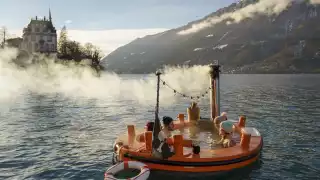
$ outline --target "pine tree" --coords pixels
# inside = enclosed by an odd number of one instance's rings
[[[58,44],[58,52],[63,55],[66,55],[67,53],[67,46],[68,38],[66,26],[63,26],[63,28],[61,30],[59,39]]]

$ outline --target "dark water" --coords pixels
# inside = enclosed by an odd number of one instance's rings
[[[0,179],[103,179],[104,172],[110,165],[112,144],[117,135],[124,131],[126,123],[133,122],[142,125],[153,116],[153,106],[146,107],[138,105],[136,101],[114,101],[90,99],[77,99],[67,98],[60,95],[50,95],[46,96],[33,94],[24,95],[23,100],[16,101],[13,105],[1,104],[0,129]],[[320,75],[222,75],[221,90],[221,96],[222,110],[228,112],[230,119],[237,119],[239,114],[247,114],[247,125],[257,127],[264,138],[264,146],[260,161],[248,167],[225,174],[216,175],[180,176],[182,174],[152,173],[151,179],[194,179],[319,179],[320,170]],[[178,112],[185,112],[189,102],[185,100],[179,104],[175,104],[170,107],[160,108],[160,115],[169,115],[175,117]],[[207,104],[200,104],[202,114],[208,113]]]

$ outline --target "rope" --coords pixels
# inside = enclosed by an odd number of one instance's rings
[[[166,83],[164,80],[160,79],[160,80],[164,86],[168,87],[169,89],[174,90],[172,91],[176,94],[178,94],[184,97],[192,99],[199,99],[205,97],[205,95],[209,93],[209,91],[211,88],[212,87],[207,88],[205,92],[197,96],[190,96],[180,92],[176,90]]]

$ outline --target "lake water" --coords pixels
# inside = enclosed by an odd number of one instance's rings
[[[154,116],[154,104],[142,104],[135,99],[125,98],[106,98],[68,97],[60,93],[41,94],[23,91],[19,93],[9,103],[6,101],[0,102],[0,179],[93,179],[102,180],[105,170],[111,165],[112,145],[115,138],[125,130],[126,124],[134,123],[142,127],[148,120],[152,120]],[[320,170],[320,75],[221,75],[221,110],[227,112],[230,119],[237,119],[239,114],[247,115],[247,126],[254,126],[260,131],[264,139],[264,146],[260,160],[251,166],[234,172],[220,175],[182,177],[178,174],[169,173],[164,175],[152,174],[149,179],[162,179],[166,176],[176,179],[250,179],[258,180],[265,179],[298,179],[319,179]],[[182,99],[174,103],[160,108],[160,116],[168,115],[175,118],[179,112],[186,113],[190,100]],[[202,116],[209,116],[208,98],[199,103]],[[144,77],[139,75],[131,76],[119,76],[127,81]],[[165,103],[160,101],[160,106]]]

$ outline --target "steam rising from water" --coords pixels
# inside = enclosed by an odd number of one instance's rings
[[[301,2],[304,0],[261,0],[255,4],[251,4],[245,7],[230,13],[225,13],[220,16],[216,16],[208,18],[201,22],[196,24],[193,24],[191,28],[178,32],[179,35],[185,35],[198,32],[199,31],[206,28],[211,27],[218,23],[220,23],[226,20],[227,20],[226,24],[238,23],[247,18],[252,18],[257,14],[274,15],[278,15],[288,7],[289,7],[292,2]],[[311,0],[310,2],[313,4],[319,4],[320,0]]]
[[[40,57],[39,60],[46,62],[46,65],[33,65],[25,69],[16,67],[11,61],[17,56],[17,50],[13,49],[5,49],[0,51],[0,105],[3,103],[14,102],[31,92],[43,95],[60,94],[68,98],[80,99],[83,98],[95,98],[105,100],[117,100],[124,99],[133,100],[143,105],[154,105],[156,98],[156,76],[153,74],[147,75],[143,78],[132,78],[130,74],[128,78],[109,72],[102,73],[101,77],[96,77],[91,69],[87,67],[80,67],[74,66],[70,68],[63,65],[57,64],[51,59]],[[165,67],[161,78],[178,91],[191,95],[198,95],[209,87],[209,74],[208,76],[209,67],[205,66],[195,66],[190,68],[184,67],[175,68],[171,67]],[[168,105],[175,102],[177,99],[172,90],[167,88],[162,85],[160,95],[161,105]]]

